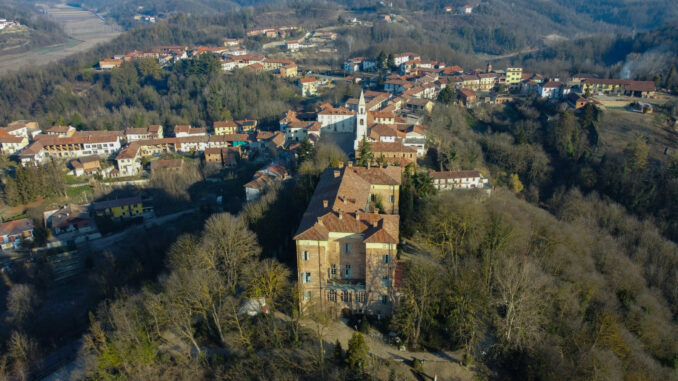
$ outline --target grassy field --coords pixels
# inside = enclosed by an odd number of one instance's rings
[[[600,141],[604,148],[614,151],[618,151],[623,150],[626,145],[639,135],[646,137],[650,146],[650,157],[660,160],[665,160],[664,150],[668,147],[672,150],[678,149],[678,133],[670,127],[662,114],[645,114],[619,109],[608,109],[602,113],[599,127],[600,137]]]
[[[70,55],[88,50],[100,43],[108,42],[120,34],[120,27],[108,25],[97,15],[79,8],[72,7],[62,4],[41,4],[48,17],[62,26],[71,39],[65,43],[41,48],[22,53],[0,56],[0,75],[13,71],[37,65],[43,65],[60,60]]]

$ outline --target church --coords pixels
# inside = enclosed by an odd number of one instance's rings
[[[328,135],[336,138],[338,134],[351,134],[352,147],[341,147],[347,150],[352,148],[353,152],[346,152],[350,156],[357,153],[363,138],[373,144],[374,148],[382,148],[389,152],[385,156],[406,156],[410,159],[423,156],[424,152],[425,136],[420,125],[409,123],[407,119],[395,116],[403,102],[398,98],[393,98],[391,93],[373,91],[361,91],[359,99],[350,98],[342,105],[335,107],[329,104],[321,104],[317,113],[298,113],[290,109],[280,121],[280,129],[285,132],[286,145],[292,148],[303,140],[308,139],[314,144],[318,142],[321,136]]]

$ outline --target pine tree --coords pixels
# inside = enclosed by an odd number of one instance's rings
[[[360,332],[354,332],[352,337],[349,341],[346,359],[346,363],[351,370],[358,371],[362,371],[366,364],[368,358],[369,348],[365,342],[364,337]]]
[[[372,152],[370,143],[367,141],[365,136],[363,136],[363,139],[359,148],[358,155],[357,165],[367,167],[372,161],[374,156]]]

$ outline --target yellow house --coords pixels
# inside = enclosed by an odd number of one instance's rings
[[[138,196],[134,197],[112,200],[93,203],[93,208],[96,216],[101,217],[108,217],[114,219],[122,219],[129,218],[141,215],[144,213],[143,203],[141,197]]]
[[[506,85],[511,87],[520,84],[522,80],[522,75],[523,69],[519,67],[511,67],[506,69]]]
[[[216,121],[213,123],[214,135],[220,135],[237,134],[238,130],[238,127],[236,123],[232,121]]]

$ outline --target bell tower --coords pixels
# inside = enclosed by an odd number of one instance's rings
[[[361,90],[360,98],[358,105],[358,111],[356,115],[356,135],[354,143],[354,150],[357,151],[359,144],[366,135],[367,121],[367,113],[365,100],[363,91]]]

